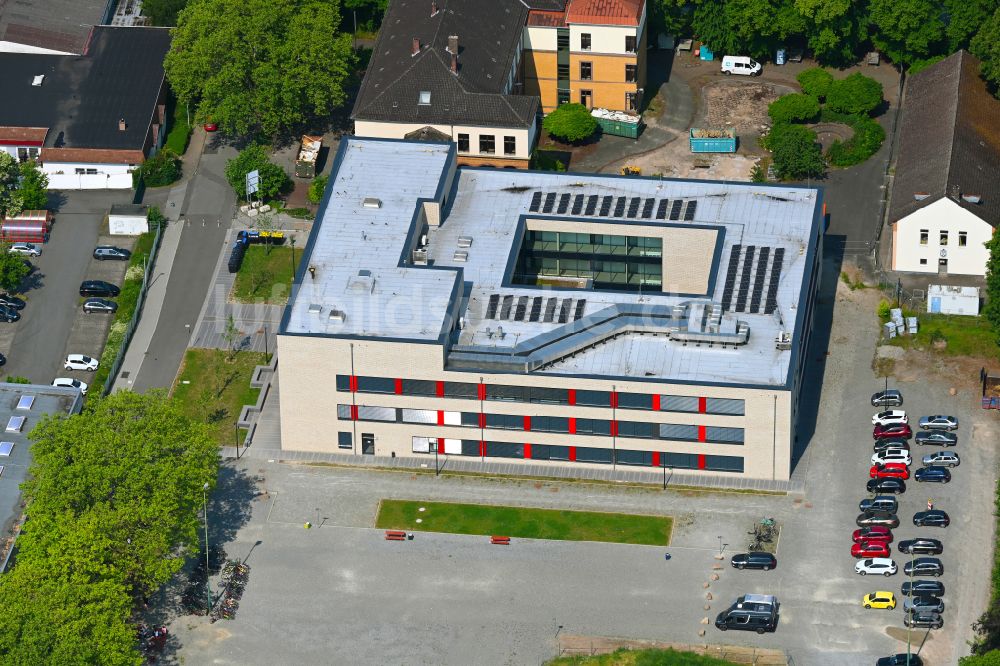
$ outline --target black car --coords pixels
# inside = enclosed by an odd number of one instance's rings
[[[741,569],[761,569],[765,571],[776,568],[777,562],[775,556],[769,553],[763,552],[751,552],[732,555],[731,564],[734,568]]]
[[[85,313],[116,313],[118,306],[117,302],[101,298],[88,298],[83,304],[83,309]]]
[[[23,299],[7,294],[0,293],[0,304],[17,310],[21,310],[25,307],[26,303]]]
[[[903,596],[918,595],[930,595],[939,597],[944,595],[945,591],[945,587],[940,581],[932,580],[915,580],[913,581],[907,581],[902,584],[901,593]]]
[[[896,514],[884,511],[873,510],[864,512],[857,517],[856,521],[857,527],[876,526],[884,526],[893,529],[899,526],[899,520]]]
[[[119,260],[128,260],[131,256],[131,251],[113,246],[97,246],[93,253],[93,257],[98,260],[114,259]]]
[[[943,553],[943,545],[939,540],[931,538],[916,538],[900,541],[897,545],[899,552],[909,554],[937,555]]]
[[[921,431],[916,433],[914,438],[917,445],[930,445],[947,447],[956,445],[958,437],[955,433],[944,431]]]
[[[909,443],[907,439],[895,437],[888,438],[880,438],[874,441],[873,452],[878,453],[890,448],[900,448],[909,450]]]
[[[903,397],[901,391],[894,389],[889,389],[884,391],[880,391],[872,395],[870,401],[872,406],[897,407],[903,405]]]
[[[904,480],[896,478],[880,478],[876,479],[869,479],[866,487],[868,492],[879,494],[887,493],[896,494],[904,493],[906,489],[906,485]]]
[[[932,465],[918,469],[914,474],[914,480],[918,482],[925,482],[948,483],[951,481],[951,472],[946,468]]]
[[[5,365],[7,359],[6,358],[1,352],[0,354],[0,366]]]
[[[0,306],[0,321],[4,321],[9,323],[18,321],[21,317],[19,313],[16,309],[1,305]]]
[[[876,661],[876,666],[923,666],[922,659],[917,655],[912,653],[909,655],[903,653],[880,658]]]
[[[943,565],[939,559],[930,557],[920,557],[905,563],[904,568],[904,574],[908,576],[922,576],[926,575],[937,576],[941,576],[944,570]]]
[[[913,525],[920,527],[930,526],[937,527],[947,527],[950,523],[950,518],[946,512],[942,510],[935,509],[935,510],[922,511],[914,514],[913,519]]]
[[[119,295],[120,291],[119,287],[106,281],[96,280],[89,280],[81,283],[79,291],[80,296],[87,297],[115,297]]]
[[[943,626],[943,620],[940,614],[933,612],[918,612],[916,613],[904,615],[904,625],[916,628],[927,628],[938,629]]]

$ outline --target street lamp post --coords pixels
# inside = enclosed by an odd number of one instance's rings
[[[237,460],[240,456],[239,445],[239,427],[237,423],[234,423],[234,440]]]
[[[723,545],[722,540],[723,538],[720,534],[718,537],[720,548],[720,556],[722,555],[723,551]]]
[[[207,494],[209,484],[207,481],[203,486],[203,508],[205,535],[206,581],[207,614],[211,614],[212,604],[212,599],[210,583],[209,545],[208,534]]]

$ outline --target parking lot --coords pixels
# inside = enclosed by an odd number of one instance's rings
[[[876,325],[872,304],[845,290],[838,297],[829,350],[816,350],[813,372],[823,380],[815,433],[794,473],[806,479],[804,496],[771,496],[623,488],[596,485],[447,477],[290,465],[245,457],[226,466],[224,487],[209,511],[215,541],[252,566],[249,584],[234,620],[215,624],[190,616],[170,618],[179,660],[226,663],[488,663],[537,664],[557,654],[558,633],[783,648],[797,664],[871,664],[879,657],[906,649],[902,604],[894,610],[865,610],[862,595],[882,588],[899,594],[903,573],[890,578],[857,576],[850,550],[859,500],[865,497],[872,450],[870,395],[884,384],[870,369]],[[905,396],[905,409],[914,416],[940,412],[960,418],[958,453],[963,460],[949,485],[906,483],[895,541],[925,534],[944,542],[945,627],[937,631],[913,630],[911,638],[927,665],[953,665],[968,649],[972,623],[986,605],[992,551],[995,415],[978,409],[978,396],[968,390],[948,395],[949,384],[926,381],[897,384]],[[415,498],[673,515],[676,529],[669,547],[516,540],[510,547],[491,546],[486,538],[422,533],[407,543],[386,542],[372,525],[380,498]],[[751,592],[776,594],[782,603],[777,633],[721,632],[707,624],[739,595]],[[715,570],[721,542],[727,556],[744,548],[753,523],[772,515],[781,526],[776,571]],[[928,497],[952,516],[946,530],[913,528],[911,514],[926,507]],[[322,527],[303,530],[306,520]],[[893,559],[905,562],[894,546]]]

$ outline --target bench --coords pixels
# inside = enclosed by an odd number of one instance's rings
[[[510,545],[512,539],[508,536],[491,536],[490,540],[491,544],[496,545]]]
[[[390,530],[385,530],[385,540],[398,541],[405,541],[407,538],[406,532],[402,531]]]

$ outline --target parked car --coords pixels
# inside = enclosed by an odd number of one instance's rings
[[[774,613],[733,607],[719,613],[715,621],[715,626],[723,632],[729,629],[755,631],[760,634],[775,631],[778,617]]]
[[[894,529],[899,526],[899,520],[897,515],[892,513],[881,511],[867,511],[856,517],[856,523],[858,527],[863,527],[882,526],[890,529]]]
[[[934,510],[921,511],[914,514],[913,519],[913,525],[920,527],[947,527],[950,523],[950,516],[943,510],[934,509]]]
[[[96,371],[99,364],[99,360],[80,354],[69,354],[64,361],[64,368],[67,370],[73,370]]]
[[[905,653],[900,653],[880,658],[876,661],[876,666],[924,666],[922,660],[917,654],[913,653],[908,655]]]
[[[9,307],[0,305],[0,321],[4,321],[10,323],[18,321],[21,317],[20,313],[16,309]]]
[[[863,607],[867,609],[894,609],[896,606],[896,600],[894,594],[888,591],[878,591],[867,594],[863,597],[862,602]]]
[[[912,461],[909,450],[897,448],[889,448],[884,451],[875,453],[871,456],[871,464],[881,464],[891,462],[897,462],[906,465],[910,465]]]
[[[882,438],[875,440],[873,450],[875,453],[891,448],[898,448],[908,450],[910,449],[909,443],[906,439],[900,438]]]
[[[32,243],[13,243],[8,251],[11,253],[35,257],[39,256],[42,252],[41,248]]]
[[[88,384],[75,379],[70,378],[58,377],[52,381],[52,386],[76,388],[84,395],[86,395],[88,388]]]
[[[875,414],[872,418],[872,426],[880,425],[884,426],[886,425],[900,423],[908,423],[908,418],[904,410],[887,410]]]
[[[877,407],[895,407],[902,406],[903,402],[903,395],[899,390],[893,389],[889,389],[875,393],[871,396],[871,405]]]
[[[724,55],[722,61],[720,71],[726,75],[734,74],[752,76],[759,76],[762,71],[762,65],[751,58],[747,56],[738,56]]]
[[[892,477],[907,480],[909,477],[909,470],[905,464],[891,462],[889,463],[873,465],[870,469],[870,478],[887,478]]]
[[[894,496],[879,495],[873,498],[868,498],[864,499],[859,502],[859,510],[862,512],[873,510],[885,511],[891,513],[896,513],[898,509],[898,502]]]
[[[851,544],[851,556],[857,558],[885,558],[890,556],[891,554],[888,544],[882,541],[861,541],[863,542]]]
[[[916,445],[935,445],[948,447],[957,445],[957,435],[953,433],[945,431],[935,431],[923,431],[916,433],[915,438]]]
[[[83,302],[83,311],[86,313],[107,313],[112,314],[116,312],[118,308],[118,304],[116,302],[102,298],[90,298]]]
[[[907,562],[904,566],[904,573],[908,576],[939,576],[943,575],[944,570],[943,565],[939,559],[931,557],[920,557]]]
[[[131,252],[125,249],[113,246],[97,246],[93,253],[93,257],[98,260],[105,260],[109,259],[120,260],[128,260],[131,256]]]
[[[920,537],[920,538],[909,539],[899,542],[898,549],[901,553],[911,554],[936,555],[943,553],[943,545],[939,540],[931,538]]]
[[[880,574],[886,576],[894,575],[897,571],[897,564],[891,559],[884,557],[879,557],[862,560],[856,563],[855,568],[856,573],[863,576],[869,574]]]
[[[886,543],[890,543],[894,540],[891,530],[885,526],[877,525],[857,529],[853,533],[852,538],[855,544],[864,540],[873,541],[882,541]]]
[[[919,425],[921,429],[928,430],[943,430],[952,431],[956,430],[959,426],[957,418],[953,416],[941,415],[932,415],[919,418]]]
[[[905,492],[906,488],[905,480],[894,478],[881,478],[869,479],[866,486],[867,491],[871,493],[889,493],[900,494]]]
[[[940,581],[934,580],[915,580],[913,581],[907,581],[902,584],[901,594],[905,596],[925,594],[941,597],[945,592],[945,587]]]
[[[931,466],[931,465],[947,467],[954,467],[960,465],[960,459],[957,453],[949,451],[936,451],[922,457],[922,464],[925,466]]]
[[[771,569],[776,568],[777,564],[776,558],[773,554],[764,552],[750,552],[732,555],[731,564],[734,568],[741,569],[761,569],[767,571]]]
[[[897,437],[907,439],[912,438],[912,430],[908,424],[899,423],[882,426],[878,425],[874,427],[873,434],[873,439],[877,439],[891,437]]]
[[[914,475],[914,480],[918,482],[950,483],[951,477],[951,472],[944,467],[932,466],[924,467],[917,470]]]
[[[908,613],[919,612],[934,612],[939,614],[944,612],[944,603],[940,598],[929,595],[916,595],[904,600],[904,611]]]
[[[916,613],[904,615],[904,625],[913,628],[925,628],[938,629],[943,626],[943,620],[940,614],[932,612],[918,612]]]
[[[0,354],[0,366],[2,366],[6,364],[6,358],[1,352]]]
[[[9,295],[10,294],[0,293],[0,305],[18,310],[21,310],[25,307],[26,303],[23,299]]]
[[[79,291],[80,296],[85,297],[115,297],[119,295],[120,291],[119,287],[106,281],[98,280],[88,280],[81,283]]]

